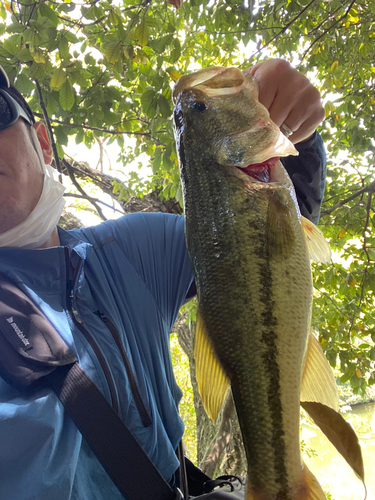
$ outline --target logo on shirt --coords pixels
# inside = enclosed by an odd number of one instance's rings
[[[15,332],[18,337],[26,348],[30,348],[31,347],[31,343],[30,342],[24,334],[23,332],[14,321],[12,316],[8,318],[5,318],[7,322],[8,322]]]

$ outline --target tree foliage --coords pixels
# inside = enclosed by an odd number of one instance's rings
[[[0,16],[4,21],[0,26],[0,62],[21,91],[27,96],[34,111],[49,124],[61,159],[67,151],[69,135],[90,148],[98,138],[108,146],[115,140],[121,148],[120,160],[125,171],[128,163],[144,153],[152,170],[150,178],[143,185],[135,176],[131,188],[113,179],[113,197],[127,199],[131,194],[156,192],[166,200],[174,197],[182,204],[181,190],[171,116],[172,111],[171,88],[181,74],[202,67],[216,65],[245,67],[268,57],[282,57],[313,78],[325,102],[326,120],[320,130],[328,151],[328,172],[325,199],[322,209],[321,226],[334,251],[333,264],[315,267],[315,301],[313,324],[331,364],[338,367],[342,383],[349,382],[355,391],[364,391],[367,384],[375,384],[375,318],[374,314],[375,278],[374,268],[375,252],[374,222],[375,74],[375,2],[363,0],[279,0],[254,2],[249,0],[185,0],[179,9],[163,0],[95,0],[89,1],[43,0],[0,0]],[[99,171],[96,180],[90,177],[98,186],[102,182]],[[71,178],[78,174],[69,170]],[[130,144],[126,137],[136,140]]]

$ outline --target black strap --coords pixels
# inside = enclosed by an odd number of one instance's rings
[[[54,390],[70,416],[88,444],[115,484],[124,497],[130,500],[144,500],[150,498],[154,500],[176,500],[176,494],[163,478],[133,436],[96,386],[76,362],[72,365],[60,367],[47,376]]]
[[[205,491],[204,486],[206,482],[212,479],[208,476],[200,469],[196,466],[186,457],[185,458],[184,462],[188,484],[188,490],[190,495],[194,497],[201,495]]]
[[[128,500],[182,500],[178,490],[174,491],[164,479],[123,422],[94,383],[80,367],[74,356],[53,327],[29,297],[1,272],[0,275],[0,374],[7,382],[24,388],[41,379],[47,380],[64,406],[67,412],[106,471],[123,496]]]
[[[188,480],[186,470],[184,453],[182,440],[181,440],[178,446],[177,451],[177,456],[180,463],[179,468],[179,485],[181,492],[182,492],[183,500],[187,500],[189,499],[189,495]]]

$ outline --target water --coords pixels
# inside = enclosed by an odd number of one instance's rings
[[[302,439],[308,447],[316,452],[316,456],[309,457],[304,454],[304,459],[309,468],[316,476],[326,493],[330,492],[332,500],[365,500],[365,491],[361,481],[355,475],[351,468],[319,429],[310,423],[302,425]],[[365,476],[367,491],[367,500],[375,500],[375,403],[352,406],[352,410],[347,412],[345,417],[355,429],[361,445],[365,469]]]

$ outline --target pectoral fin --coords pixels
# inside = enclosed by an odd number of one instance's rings
[[[203,405],[207,414],[211,420],[215,422],[226,397],[230,384],[230,382],[223,369],[213,348],[212,343],[207,334],[205,326],[200,312],[198,307],[194,352],[198,389],[201,396]]]
[[[301,224],[304,232],[309,253],[310,259],[316,262],[328,263],[331,259],[331,250],[329,244],[325,239],[323,234],[319,228],[305,217],[301,216]]]
[[[309,415],[351,467],[357,476],[364,483],[364,469],[361,448],[356,433],[350,425],[340,414],[333,409],[319,403],[311,402],[301,402],[301,405]]]
[[[292,252],[295,239],[292,227],[291,213],[287,204],[280,198],[278,194],[274,192],[271,194],[268,206],[267,215],[267,249],[270,256],[277,258],[288,256]]]
[[[305,357],[302,378],[300,399],[303,403],[304,401],[313,402],[318,402],[338,411],[338,394],[336,382],[331,368],[318,341],[314,336],[312,332],[310,332],[307,349]]]

